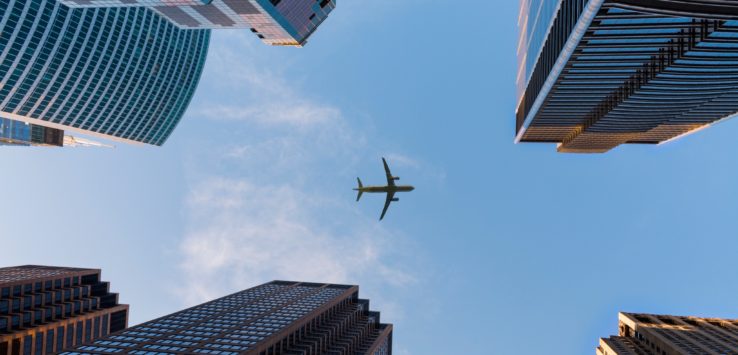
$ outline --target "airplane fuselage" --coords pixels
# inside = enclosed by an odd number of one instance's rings
[[[356,201],[359,201],[363,193],[386,193],[386,198],[384,207],[380,216],[381,221],[384,217],[386,212],[391,203],[400,200],[394,195],[398,192],[406,192],[413,191],[415,187],[407,185],[401,186],[396,185],[395,181],[399,180],[401,178],[392,174],[386,160],[382,158],[387,181],[387,185],[383,186],[363,186],[361,180],[357,177],[358,186],[352,190],[358,191]]]
[[[379,193],[402,192],[407,192],[415,190],[413,186],[406,185],[404,186],[364,186],[353,190],[360,191],[366,193]]]

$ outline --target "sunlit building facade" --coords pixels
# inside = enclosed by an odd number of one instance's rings
[[[209,32],[205,30],[182,30],[150,10],[135,7],[71,9],[55,0],[0,0],[0,115],[3,127],[0,140],[6,144],[35,145],[35,131],[42,131],[54,146],[63,140],[63,130],[130,143],[163,144],[179,122],[197,86],[205,60],[209,41]]]
[[[137,354],[208,354],[231,355],[243,354],[266,355],[328,354],[333,355],[388,355],[392,353],[392,325],[380,323],[380,313],[369,311],[369,301],[358,298],[359,286],[279,281],[274,281],[150,321],[61,353],[67,355],[116,353]]]
[[[253,32],[264,42],[271,45],[290,46],[302,46],[335,7],[337,0],[146,0],[59,0],[69,7],[147,7],[181,28],[188,29],[244,28]]]
[[[701,0],[684,1],[662,0],[643,1],[633,0],[522,0],[519,19],[520,35],[518,50],[519,70],[517,76],[518,98],[516,116],[516,142],[556,143],[559,152],[590,153],[606,152],[622,144],[660,144],[678,138],[734,116],[738,111],[738,47],[734,39],[738,26],[738,2]]]
[[[0,268],[0,355],[34,355],[53,354],[80,344],[88,343],[112,333],[125,329],[128,321],[128,305],[118,304],[118,294],[110,292],[108,282],[101,281],[100,270],[74,268],[27,265],[23,266]]]
[[[619,313],[619,335],[601,339],[596,351],[596,355],[692,355],[713,354],[718,355],[738,353],[738,320],[660,315]]]

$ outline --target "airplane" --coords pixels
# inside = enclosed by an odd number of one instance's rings
[[[399,186],[394,183],[401,178],[392,175],[385,158],[382,158],[383,163],[386,174],[387,186],[363,186],[361,180],[357,176],[358,188],[352,189],[358,192],[356,201],[358,202],[363,193],[387,193],[384,207],[379,220],[381,221],[384,217],[391,202],[396,202],[400,199],[394,197],[395,193],[400,192],[406,192],[413,191],[414,187],[409,185],[403,186]]]

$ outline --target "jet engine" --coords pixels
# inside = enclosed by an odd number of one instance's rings
[[[395,202],[399,201],[399,198],[392,198],[391,202],[392,201]]]
[[[395,180],[400,180],[400,177],[393,176],[392,179]]]

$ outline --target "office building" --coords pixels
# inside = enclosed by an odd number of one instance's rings
[[[738,2],[702,0],[681,1],[665,0],[522,0],[519,21],[521,31],[518,48],[519,70],[517,75],[518,97],[516,116],[516,142],[556,143],[559,152],[591,153],[606,152],[622,144],[661,144],[697,131],[734,116],[738,111],[738,49],[734,35],[738,30]]]
[[[59,0],[69,7],[148,7],[182,29],[223,28],[235,28],[250,29],[265,43],[272,45],[287,46],[302,46],[335,7],[335,0],[180,0],[176,1],[166,0]]]
[[[141,324],[62,353],[66,355],[114,353],[139,354],[213,354],[226,355],[249,354],[261,355],[322,354],[348,354],[387,355],[392,353],[392,325],[380,323],[380,313],[369,311],[369,301],[358,298],[359,286],[274,281]]]
[[[0,145],[19,146],[63,146],[64,134],[62,130],[12,120],[0,117]]]
[[[109,283],[100,280],[100,270],[75,268],[28,265],[24,266],[0,268],[0,355],[37,355],[57,353],[66,348],[89,342],[126,328],[128,319],[128,305],[118,304],[118,294],[109,292]]]
[[[600,340],[599,346],[596,350],[596,355],[684,355],[701,354],[717,355],[738,354],[738,320],[642,314],[619,313],[619,335]]]
[[[175,128],[186,109],[198,83],[205,60],[210,34],[207,30],[182,30],[148,9],[135,7],[71,9],[54,0],[0,0],[0,115],[4,128],[1,140],[7,144],[37,144],[36,133],[40,131],[43,144],[60,146],[64,141],[63,130],[130,143],[163,144]]]

